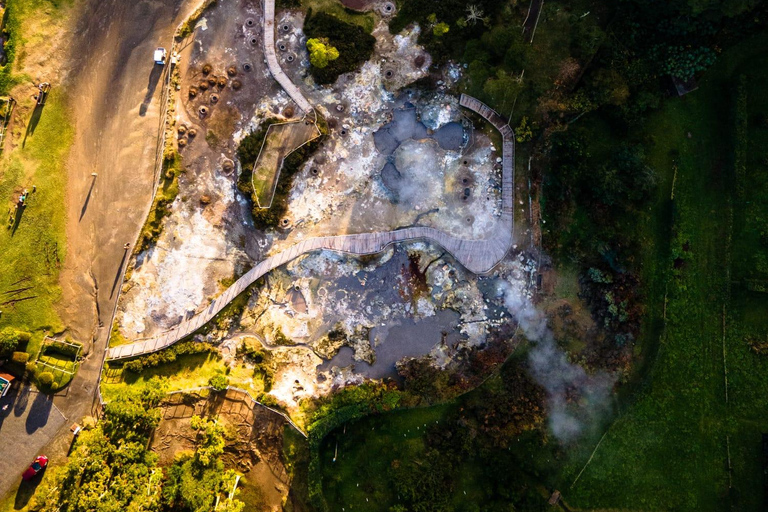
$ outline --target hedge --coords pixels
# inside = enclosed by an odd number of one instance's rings
[[[311,7],[307,12],[304,25],[304,31],[308,39],[317,38],[327,38],[331,46],[335,47],[339,52],[339,57],[331,62],[325,67],[321,68],[311,65],[309,71],[319,84],[331,84],[342,74],[355,71],[372,56],[376,40],[360,26],[344,22],[334,16],[324,12],[313,14]]]
[[[26,352],[13,352],[12,357],[12,361],[23,365],[27,363],[30,357],[30,354]]]
[[[124,363],[123,369],[135,373],[139,373],[145,369],[150,368],[169,363],[174,362],[178,356],[211,352],[215,350],[211,343],[188,341],[176,344],[166,349]]]
[[[55,354],[64,356],[69,358],[76,359],[82,347],[78,345],[79,346],[75,346],[59,343],[50,343],[44,345],[43,350],[43,355],[50,355]]]

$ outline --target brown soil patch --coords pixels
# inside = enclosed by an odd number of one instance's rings
[[[163,417],[151,440],[151,448],[158,454],[161,465],[167,466],[172,464],[175,457],[185,451],[193,451],[195,446],[195,432],[189,427],[192,415],[215,417],[227,428],[232,437],[227,442],[223,459],[226,467],[234,469],[244,475],[240,498],[246,501],[246,510],[282,510],[282,500],[287,496],[291,481],[285,467],[282,454],[283,434],[286,423],[282,417],[255,403],[245,394],[230,390],[226,392],[205,397],[189,394],[175,394],[163,407]]]

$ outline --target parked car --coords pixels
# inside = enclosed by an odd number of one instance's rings
[[[27,470],[23,473],[22,478],[23,480],[27,481],[31,479],[41,472],[48,465],[49,459],[44,455],[42,455],[37,457]]]
[[[166,58],[167,54],[166,49],[162,47],[158,47],[155,51],[153,57],[153,59],[156,64],[164,65],[166,61]]]

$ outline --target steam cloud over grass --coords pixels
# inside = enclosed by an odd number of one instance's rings
[[[521,281],[504,281],[499,285],[498,294],[511,314],[517,319],[520,328],[531,343],[529,358],[532,375],[541,386],[545,388],[548,396],[548,421],[552,432],[560,441],[567,442],[574,440],[584,432],[598,426],[608,409],[610,394],[615,378],[605,373],[589,374],[580,366],[569,361],[566,353],[558,347],[545,318],[535,307],[525,289],[525,284]]]

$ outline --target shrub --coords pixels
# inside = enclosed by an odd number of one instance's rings
[[[74,346],[61,343],[54,343],[56,342],[44,345],[43,350],[43,355],[50,355],[54,354],[63,356],[75,360],[80,350],[81,346]]]
[[[22,364],[26,364],[29,360],[30,354],[26,352],[14,352],[12,356],[12,361],[16,363]]]
[[[210,352],[214,351],[214,347],[211,344],[191,341],[177,343],[166,349],[127,362],[123,364],[123,369],[135,373],[139,373],[145,369],[173,362],[181,355],[189,355]]]
[[[31,362],[26,363],[25,368],[26,372],[31,375],[35,374],[37,370],[37,363],[33,361],[29,361]]]
[[[329,48],[333,48],[337,50],[333,55],[339,54],[337,58],[321,59],[311,63],[310,72],[317,82],[321,84],[329,84],[334,82],[341,74],[354,71],[370,58],[374,50],[375,38],[368,33],[360,26],[347,23],[329,14],[322,12],[313,15],[312,9],[308,9],[304,26],[304,30],[309,40],[321,40]],[[324,64],[321,68],[317,63]]]
[[[215,375],[209,379],[209,385],[217,391],[222,391],[226,389],[229,384],[229,379],[225,375],[219,373],[219,374]]]
[[[0,357],[4,357],[11,354],[20,344],[28,342],[31,336],[29,332],[19,331],[10,327],[5,327],[0,333]]]
[[[43,385],[47,386],[51,386],[54,380],[54,375],[50,372],[46,371],[39,374],[38,379],[40,384]]]

